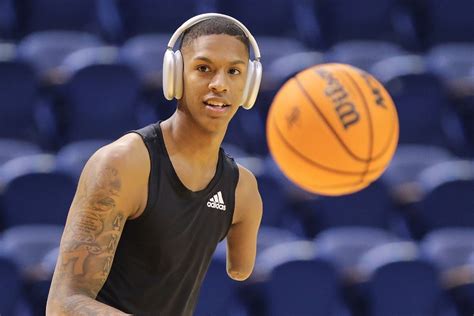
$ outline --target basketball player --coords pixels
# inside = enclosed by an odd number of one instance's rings
[[[170,118],[129,134],[98,150],[90,159],[84,168],[69,213],[61,243],[60,252],[49,295],[47,307],[47,315],[191,315],[195,307],[201,285],[217,243],[227,236],[227,273],[233,280],[244,280],[252,273],[256,252],[256,237],[262,214],[262,204],[255,177],[248,170],[234,162],[220,147],[228,125],[240,105],[250,109],[255,99],[261,76],[258,47],[248,30],[237,21],[229,17],[212,14],[195,17],[183,25],[172,37],[164,61],[164,90],[167,98],[175,97],[179,99],[176,111]],[[182,32],[181,53],[171,51]],[[249,62],[249,39],[257,59]]]

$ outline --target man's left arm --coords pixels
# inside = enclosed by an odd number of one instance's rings
[[[235,280],[242,281],[248,278],[253,270],[255,261],[257,237],[263,210],[262,202],[255,177],[251,172],[243,167],[239,166],[239,181],[236,190],[234,217],[233,223],[229,231],[227,238],[227,272],[230,277]]]

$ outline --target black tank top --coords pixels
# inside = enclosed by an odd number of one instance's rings
[[[159,123],[155,123],[136,131],[142,138],[149,152],[151,165],[148,187],[148,201],[143,213],[136,219],[126,221],[108,278],[96,297],[98,301],[135,315],[192,315],[198,296],[200,287],[218,242],[225,238],[232,222],[236,189],[239,173],[236,163],[220,149],[216,173],[205,189],[195,192],[186,188],[177,176],[167,153]]]

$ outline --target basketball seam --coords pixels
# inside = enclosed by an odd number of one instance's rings
[[[320,116],[325,124],[331,131],[334,135],[337,140],[344,149],[353,159],[357,161],[366,163],[368,159],[364,159],[357,156],[352,152],[342,140],[339,135],[329,123],[327,119],[321,111],[314,100],[311,97],[304,87],[300,82],[297,77],[294,77],[295,80],[300,89],[303,93],[303,94],[306,98],[313,106]]]
[[[372,165],[376,163],[387,151],[390,146],[390,145],[393,140],[392,138],[396,130],[396,123],[392,124],[391,123],[391,127],[389,135],[388,140],[383,146],[380,152],[376,155],[371,155],[369,161]],[[370,115],[370,119],[372,130],[373,131],[372,117]],[[388,164],[387,162],[386,162],[381,169],[385,169]],[[353,84],[356,86],[355,80],[352,80]],[[370,74],[365,72],[367,75],[373,78]],[[372,154],[375,154],[374,150],[372,150]],[[347,72],[346,75],[350,75]],[[351,79],[353,79],[351,75]],[[365,97],[364,95],[364,99],[365,101]],[[370,111],[369,109],[369,113],[371,113]],[[379,81],[374,80],[377,82]],[[370,85],[369,88],[370,90]]]
[[[382,149],[379,154],[378,154],[371,158],[372,162],[373,163],[374,163],[381,157],[385,154],[388,149],[390,145],[393,140],[392,138],[395,132],[396,128],[396,124],[395,123],[390,127],[392,127],[389,134],[388,141],[384,145],[382,148]],[[394,115],[396,115],[395,110],[396,109],[392,109],[392,110],[394,113]]]
[[[292,145],[284,136],[277,124],[273,116],[270,124],[274,126],[278,136],[285,144],[288,149],[289,149],[302,159],[308,163],[326,171],[344,175],[351,175],[358,176],[363,175],[368,173],[370,174],[379,171],[378,169],[368,171],[366,170],[362,172],[358,172],[344,171],[325,166],[308,158],[294,147]]]
[[[382,149],[379,154],[371,158],[372,162],[376,162],[377,161],[385,154],[388,149],[390,145],[393,140],[392,137],[395,132],[396,128],[395,129],[395,124],[393,124],[388,140],[384,145]]]
[[[362,173],[361,178],[361,182],[364,182],[364,178],[365,178],[368,172],[370,164],[372,159],[373,149],[373,140],[374,136],[372,118],[370,109],[368,105],[367,100],[365,96],[355,81],[351,74],[344,70],[340,71],[345,74],[349,79],[354,88],[356,89],[360,96],[362,100],[363,106],[365,107],[367,114],[368,123],[369,131],[369,143],[368,141],[369,147],[369,158],[366,164],[366,170]]]

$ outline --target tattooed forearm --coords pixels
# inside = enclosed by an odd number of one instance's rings
[[[128,315],[120,311],[111,307],[100,303],[90,298],[83,296],[77,295],[70,297],[66,300],[61,312],[67,315],[90,316],[100,316],[123,315]]]
[[[110,314],[114,309],[106,311],[109,307],[94,300],[104,283],[110,271],[115,253],[126,218],[117,206],[117,201],[120,197],[122,185],[117,169],[107,168],[92,176],[88,177],[80,184],[68,218],[61,245],[61,251],[54,276],[49,299],[52,303],[60,297],[62,298],[61,310],[66,314],[79,315],[95,315]],[[82,300],[89,300],[88,304],[83,304]],[[70,297],[66,298],[66,293],[70,293]]]

